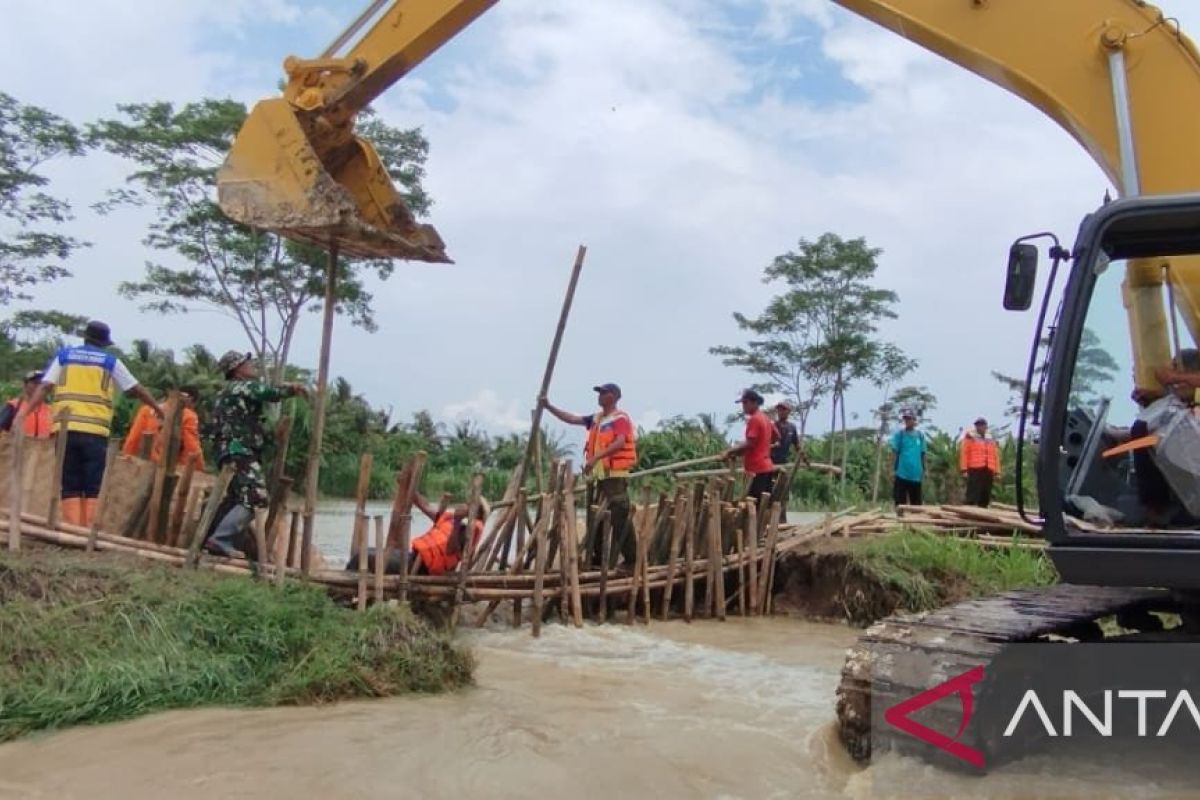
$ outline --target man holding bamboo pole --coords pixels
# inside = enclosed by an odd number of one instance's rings
[[[616,553],[620,553],[624,563],[632,569],[636,560],[636,541],[629,523],[630,509],[628,478],[637,460],[634,424],[626,412],[617,408],[622,390],[614,383],[605,383],[592,388],[598,393],[599,413],[582,416],[566,412],[552,405],[544,395],[538,399],[540,404],[562,422],[585,427],[588,432],[584,452],[585,459],[583,473],[588,482],[587,487],[588,529],[592,530],[590,510],[602,497],[606,499],[613,532],[609,568],[614,566]],[[594,538],[590,561],[593,566],[598,566],[603,562],[602,537]]]
[[[775,476],[775,466],[771,459],[771,448],[778,435],[778,431],[771,421],[762,411],[763,397],[752,389],[745,389],[739,399],[746,420],[745,439],[727,450],[724,455],[727,461],[742,455],[744,469],[749,479],[746,496],[757,502],[761,496],[771,494],[774,486]]]

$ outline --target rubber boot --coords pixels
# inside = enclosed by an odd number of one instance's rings
[[[241,541],[245,530],[253,516],[252,510],[244,506],[236,505],[225,514],[205,543],[205,549],[211,553],[228,557],[238,557],[242,555],[237,546]]]
[[[83,526],[90,529],[94,523],[96,516],[98,505],[98,498],[92,497],[82,498],[83,514]]]
[[[73,497],[62,497],[60,504],[61,518],[64,523],[77,526],[83,526],[83,509],[82,498],[71,496]]]

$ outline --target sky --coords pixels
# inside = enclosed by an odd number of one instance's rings
[[[772,258],[828,231],[881,248],[877,284],[899,294],[898,317],[880,332],[920,363],[902,383],[927,386],[939,400],[928,422],[954,432],[981,414],[999,422],[1007,397],[989,373],[1024,371],[1034,314],[1005,312],[1000,303],[1008,245],[1018,235],[1051,228],[1069,242],[1081,216],[1097,206],[1111,185],[1069,135],[1022,100],[825,0],[503,0],[374,103],[387,123],[423,129],[431,144],[425,184],[435,202],[430,219],[447,243],[455,265],[399,264],[391,280],[373,285],[379,329],[372,335],[339,321],[333,338],[333,373],[400,420],[423,408],[446,422],[469,419],[496,434],[527,428],[576,247],[589,249],[549,396],[560,407],[583,412],[594,406],[593,384],[614,381],[624,388],[623,406],[646,429],[675,414],[732,413],[739,390],[755,379],[708,354],[710,346],[743,342],[731,313],[757,314],[774,292],[760,277]],[[0,35],[6,92],[80,123],[111,115],[120,103],[226,97],[251,102],[276,91],[286,54],[315,55],[359,12],[360,0],[92,1],[12,4]],[[122,182],[128,165],[99,155],[49,166],[54,190],[76,206],[69,232],[93,243],[69,263],[75,277],[39,290],[34,304],[108,320],[118,342],[142,337],[179,350],[199,340],[215,352],[247,347],[235,326],[213,312],[170,318],[145,313],[115,293],[116,283],[141,277],[146,260],[164,258],[141,245],[148,220],[135,210],[101,218],[88,207]],[[314,314],[298,332],[292,361],[315,369],[320,324]],[[883,392],[862,384],[849,396],[850,424],[866,425]],[[1188,31],[1200,31],[1200,8],[1188,0],[1159,2]],[[828,426],[825,405],[815,413],[809,429]]]

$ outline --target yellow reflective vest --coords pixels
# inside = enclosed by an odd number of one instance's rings
[[[116,363],[116,356],[91,345],[62,347],[56,356],[63,369],[54,393],[53,412],[55,419],[65,408],[67,430],[106,436],[110,434],[113,412],[113,400],[115,393],[113,373]]]

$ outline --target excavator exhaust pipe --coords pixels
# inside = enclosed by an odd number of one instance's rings
[[[390,258],[438,263],[452,263],[446,254],[444,242],[432,226],[418,223],[389,176],[372,144],[355,136],[321,162],[291,104],[284,97],[260,101],[247,117],[217,175],[218,201],[223,212],[235,221],[328,248],[335,242],[342,253],[361,257]]]

